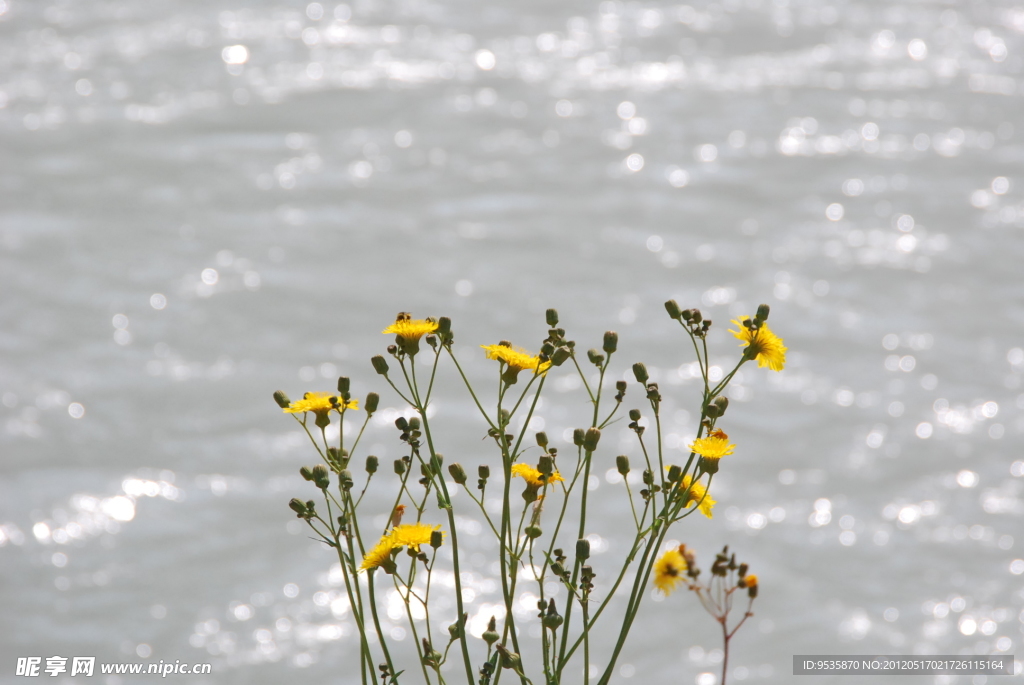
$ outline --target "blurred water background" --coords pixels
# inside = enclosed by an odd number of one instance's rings
[[[1024,226],[1024,7],[1011,2],[917,3],[735,0],[692,2],[249,1],[0,0],[0,464],[1,682],[13,682],[17,656],[94,655],[101,661],[212,662],[214,676],[171,678],[198,683],[354,683],[357,643],[330,554],[308,538],[285,504],[313,493],[296,471],[314,455],[270,393],[333,389],[338,374],[350,375],[357,397],[378,389],[384,400],[365,441],[387,466],[402,453],[392,422],[402,408],[368,364],[391,340],[379,333],[401,311],[453,318],[457,352],[477,383],[493,384],[493,366],[476,346],[505,338],[535,351],[546,334],[544,309],[558,307],[569,336],[586,350],[609,328],[620,332],[619,374],[644,359],[665,394],[669,451],[680,456],[693,433],[698,388],[685,339],[661,307],[671,297],[714,320],[713,355],[724,366],[738,353],[726,322],[766,301],[790,351],[785,372],[745,369],[730,394],[729,434],[739,446],[715,481],[715,519],[689,519],[676,533],[705,559],[728,542],[762,579],[755,617],[734,642],[730,682],[789,683],[793,653],[986,654],[1023,652],[1024,454],[1022,230]],[[715,625],[683,592],[647,605],[615,680],[713,684],[721,656]],[[592,494],[601,504],[592,523],[600,585],[623,552],[625,502],[612,457],[637,452],[622,424],[606,432]],[[444,365],[436,414],[446,457],[472,467],[492,456],[451,365]],[[558,445],[585,419],[583,391],[561,371],[554,373],[540,423]],[[498,597],[491,561],[478,551],[469,560],[474,625],[487,620]],[[465,509],[463,538],[480,534],[480,521]],[[519,606],[528,624],[537,611],[528,596]],[[111,685],[149,678],[96,678]],[[634,384],[626,406],[642,406]]]

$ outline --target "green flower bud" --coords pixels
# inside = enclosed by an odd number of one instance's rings
[[[421,419],[417,416],[412,416],[408,421],[408,425],[409,429],[414,431],[420,429],[421,425]]]
[[[586,432],[584,437],[583,446],[586,451],[591,452],[596,451],[601,436],[601,432],[598,428],[590,427]]]
[[[554,460],[550,455],[546,454],[539,457],[538,470],[541,474],[548,475],[552,474],[554,471]]]
[[[313,515],[315,512],[315,501],[311,500],[307,500],[305,504],[306,510],[307,515]]]
[[[500,637],[496,630],[496,619],[493,615],[488,624],[487,630],[482,635],[483,640],[490,646],[494,644]]]
[[[521,671],[521,659],[518,653],[508,651],[499,645],[498,651],[501,653],[501,663],[503,668],[509,669],[515,671]]]
[[[350,471],[346,469],[339,472],[339,481],[341,486],[343,490],[350,490],[354,486],[354,482]]]
[[[317,487],[321,489],[325,489],[331,485],[327,468],[322,464],[318,464],[312,468],[312,480]]]
[[[296,513],[298,517],[304,517],[306,513],[306,505],[300,500],[296,498],[292,498],[289,502],[289,507]]]
[[[560,347],[556,349],[551,358],[552,365],[557,367],[562,365],[565,361],[569,359],[571,355],[571,351],[565,347]]]
[[[588,350],[587,354],[589,361],[599,367],[603,362],[605,358],[598,350],[593,348]]]
[[[667,478],[670,483],[675,483],[680,481],[682,476],[682,469],[677,465],[671,465],[669,469]]]
[[[627,384],[625,380],[616,381],[616,390],[620,395],[624,395],[627,389]]]
[[[442,545],[443,541],[443,535],[441,530],[432,530],[430,538],[430,546],[436,550]]]
[[[307,481],[312,481],[314,477],[313,478],[313,473],[310,467],[304,466],[300,468],[300,475]]]
[[[693,309],[686,309],[681,312],[681,317],[684,321],[689,322],[692,320],[693,313]]]
[[[546,309],[546,322],[549,327],[553,327],[557,325],[559,320],[558,314],[557,310],[553,308]]]
[[[488,465],[479,465],[478,468],[478,474],[479,478],[485,480],[489,478],[490,474],[490,469]]]
[[[405,473],[406,469],[406,463],[401,459],[396,459],[394,462],[394,471],[397,475],[401,475]]]
[[[282,408],[288,408],[291,404],[291,402],[287,395],[282,391],[278,390],[273,393],[274,399],[278,405]]]
[[[454,482],[460,485],[465,485],[468,479],[467,475],[461,464],[457,463],[453,463],[448,468],[450,474]]]
[[[380,375],[388,375],[389,367],[383,356],[379,355],[376,355],[370,359],[374,370]]]
[[[768,304],[760,304],[757,309],[755,319],[760,323],[765,321],[769,318],[770,308]]]
[[[624,477],[628,475],[630,471],[630,462],[628,456],[622,455],[616,456],[616,466],[619,473]]]
[[[549,444],[548,437],[545,432],[541,431],[536,434],[536,441],[538,445],[542,448],[546,448]]]
[[[557,630],[563,622],[563,618],[558,615],[556,606],[553,597],[547,605],[546,612],[542,619],[542,625],[546,628],[553,630]]]
[[[641,416],[642,416],[640,410],[636,409],[630,409],[628,413],[630,420],[635,422],[640,420]]]
[[[682,316],[682,312],[677,302],[673,299],[666,301],[665,304],[665,308],[671,318],[675,320],[679,320]]]
[[[585,430],[581,428],[576,428],[578,429],[574,429],[573,436],[573,441],[575,446],[582,446],[584,442],[585,434]]]
[[[549,359],[556,349],[554,345],[549,342],[545,342],[541,348],[540,353]]]
[[[539,538],[542,534],[542,529],[535,525],[531,525],[526,527],[524,531],[527,537],[534,539]]]
[[[693,324],[700,324],[703,318],[701,313],[698,309],[694,308],[688,311],[691,313],[690,320]]]
[[[649,485],[653,485],[654,481],[654,477],[651,470],[645,469],[643,473],[643,480],[644,484]]]
[[[339,394],[346,399],[348,398],[350,390],[350,378],[342,376],[338,378],[338,385],[337,385]]]
[[[373,455],[369,455],[366,459],[365,469],[369,474],[373,474],[377,472],[379,464],[379,458]]]
[[[635,377],[638,382],[645,384],[649,380],[649,376],[646,367],[643,363],[638,362],[638,363],[633,364],[632,369]]]
[[[373,414],[378,408],[380,398],[378,393],[370,392],[367,396],[364,404],[364,408],[367,414]]]
[[[603,351],[610,355],[617,350],[618,334],[614,331],[608,331],[604,333],[603,346]]]
[[[591,549],[591,545],[590,541],[584,538],[582,538],[577,540],[576,545],[576,558],[581,561],[585,561],[590,557]]]

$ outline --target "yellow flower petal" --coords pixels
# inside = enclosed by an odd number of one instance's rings
[[[438,326],[437,322],[426,320],[413,320],[408,313],[401,313],[394,323],[382,331],[383,334],[394,334],[406,340],[417,340],[426,334],[431,333],[437,330]]]
[[[689,488],[686,507],[696,503],[701,511],[708,519],[712,518],[712,509],[716,501],[709,496],[705,487],[699,482],[693,482],[692,478],[689,474],[684,476],[680,485],[680,489],[685,491]]]
[[[654,586],[664,594],[668,595],[675,590],[679,583],[683,581],[687,566],[686,560],[676,547],[664,553],[657,561],[654,566]]]
[[[749,348],[747,352],[751,357],[757,360],[759,367],[767,367],[774,371],[781,371],[784,367],[787,348],[783,345],[783,341],[771,331],[766,323],[762,323],[758,329],[749,328],[742,323],[750,318],[744,317],[732,321],[740,330],[730,330],[738,340],[743,341],[743,346]]]
[[[295,401],[282,410],[287,413],[302,413],[307,412],[326,413],[332,410],[351,409],[358,409],[358,400],[354,399],[344,402],[339,395],[323,392],[307,392],[301,400]],[[335,404],[330,400],[334,398]]]
[[[551,365],[551,361],[541,362],[539,356],[534,356],[522,349],[500,344],[498,345],[480,345],[486,352],[486,358],[501,361],[516,369],[533,371],[537,374],[544,375]]]
[[[537,487],[541,487],[545,484],[544,481],[545,477],[540,471],[533,467],[523,463],[518,463],[511,466],[511,473],[513,477],[522,477],[530,486]],[[558,471],[554,471],[548,478],[548,484],[564,480],[561,476]]]

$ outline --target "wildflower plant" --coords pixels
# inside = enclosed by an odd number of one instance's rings
[[[289,506],[338,557],[360,645],[359,678],[364,685],[379,678],[383,685],[407,681],[497,685],[505,669],[523,684],[576,682],[608,684],[650,585],[670,593],[690,566],[678,548],[659,555],[673,526],[696,512],[712,517],[712,483],[720,462],[737,448],[718,425],[729,406],[724,391],[742,365],[752,360],[777,372],[784,367],[786,347],[767,327],[768,307],[761,304],[755,316],[734,321],[743,351],[734,368],[717,382],[711,381],[708,338],[712,322],[670,300],[665,309],[681,326],[696,355],[702,379],[697,436],[683,465],[670,463],[662,434],[662,394],[642,362],[631,365],[646,413],[633,407],[623,414],[628,382],[606,383],[619,345],[616,332],[606,332],[601,346],[580,354],[552,309],[545,314],[549,330],[536,355],[506,341],[481,346],[487,359],[496,361],[497,381],[486,394],[472,387],[454,349],[454,333],[449,318],[415,320],[404,312],[383,333],[396,336],[384,355],[373,356],[370,363],[389,388],[412,412],[394,421],[403,454],[383,475],[376,455],[358,457],[361,438],[381,399],[371,391],[361,404],[351,396],[349,378],[339,378],[337,393],[309,393],[295,403],[279,390],[274,399],[306,431],[322,462],[299,472],[320,491],[321,501],[292,499]],[[459,462],[444,464],[442,435],[433,433],[428,413],[439,373],[452,373],[464,382],[494,456],[478,467],[475,480]],[[594,469],[613,462],[621,478],[634,528],[616,572],[600,579],[590,562],[588,482]],[[495,542],[502,608],[494,613],[478,638],[469,630],[472,596],[463,586],[466,549],[461,544],[452,494],[463,489]],[[527,434],[550,376],[557,373],[578,375],[587,398],[589,422],[572,432],[572,444],[559,448],[542,432]],[[391,589],[402,599],[417,658],[396,648],[380,617],[378,598]],[[628,418],[642,477],[631,476],[631,456],[612,456],[601,443],[602,433],[612,422]],[[526,589],[537,596],[539,640],[531,638],[513,607]],[[343,419],[361,409],[364,417],[353,436]],[[488,489],[501,491],[500,509],[484,506]],[[329,444],[327,429],[334,420],[339,424],[337,444]],[[599,655],[605,661],[594,675],[590,666]],[[383,530],[366,522],[383,514]],[[601,619],[613,627],[598,634],[596,626]],[[584,370],[588,364],[596,368],[596,383]],[[437,554],[444,545],[451,554]]]

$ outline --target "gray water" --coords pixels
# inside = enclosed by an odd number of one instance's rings
[[[385,465],[402,454],[392,423],[402,406],[368,364],[391,341],[379,333],[399,311],[453,318],[457,351],[475,383],[493,394],[493,366],[476,346],[505,338],[535,351],[546,334],[544,309],[555,306],[581,350],[598,345],[606,328],[621,333],[615,376],[644,359],[665,395],[669,451],[680,455],[693,431],[698,389],[684,338],[661,308],[670,297],[713,318],[712,356],[724,366],[738,353],[726,321],[770,302],[772,327],[790,347],[786,370],[746,369],[730,394],[729,433],[739,447],[715,480],[715,519],[690,518],[673,533],[705,560],[727,542],[762,580],[754,617],[735,639],[730,682],[790,683],[793,653],[996,654],[1024,652],[1022,390],[1024,175],[1024,9],[1008,3],[763,2],[357,2],[350,4],[0,0],[0,442],[3,476],[0,486],[0,682],[14,682],[17,657],[93,655],[100,662],[212,663],[214,675],[169,677],[194,683],[353,683],[357,644],[329,553],[308,538],[285,504],[314,494],[296,471],[315,459],[303,437],[271,400],[272,391],[332,390],[337,374],[351,375],[356,396],[380,390],[383,408],[364,439]],[[716,683],[721,655],[714,623],[684,591],[646,606],[615,681]],[[605,474],[617,453],[637,454],[627,430],[614,427],[603,440],[593,524],[599,587],[623,552],[625,498]],[[492,456],[451,365],[442,368],[436,415],[446,457],[472,466]],[[585,418],[583,392],[558,371],[541,416],[556,445]],[[471,557],[474,620],[485,621],[498,599],[489,560]],[[154,676],[95,677],[108,684],[152,682]],[[463,538],[472,540],[480,522],[466,508]],[[964,677],[907,682],[985,682]],[[635,384],[626,405],[641,406]]]

